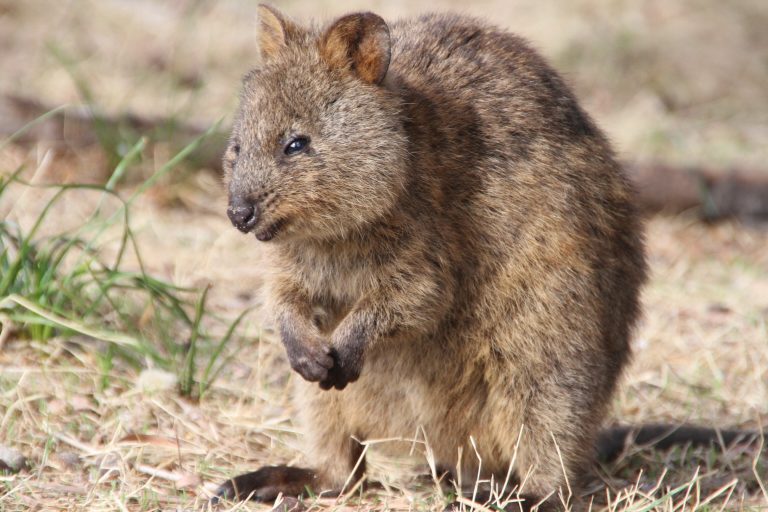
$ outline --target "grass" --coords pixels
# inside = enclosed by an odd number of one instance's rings
[[[3,281],[8,283],[2,302],[4,343],[0,363],[0,444],[11,445],[31,459],[27,471],[0,477],[0,510],[23,510],[42,502],[46,507],[83,510],[205,508],[208,494],[224,478],[265,464],[300,461],[289,389],[293,378],[274,334],[258,329],[264,322],[244,323],[234,316],[255,303],[261,264],[254,258],[252,241],[240,238],[222,214],[154,204],[149,192],[163,183],[153,179],[124,189],[116,179],[107,186],[38,184],[35,175],[24,181],[20,163],[4,177],[0,195],[0,211],[10,211],[3,222]],[[614,417],[628,423],[663,421],[754,426],[766,422],[768,334],[762,297],[767,297],[768,236],[736,225],[702,226],[683,218],[654,219],[648,228],[654,277],[645,294],[646,319],[637,336],[636,360],[615,403]],[[590,487],[595,508],[613,511],[748,509],[766,505],[766,460],[753,450],[698,449],[632,454],[600,471]],[[370,443],[370,472],[387,487],[360,495],[357,488],[340,500],[318,497],[310,502],[323,509],[439,510],[452,496],[419,476],[429,458],[394,459],[379,452],[382,441]],[[159,277],[185,275],[184,265],[201,271],[204,282],[195,287]],[[196,259],[186,264],[174,260],[174,253],[195,252]],[[263,509],[263,505],[230,505],[231,510]],[[197,194],[210,195],[211,183],[204,182]],[[170,264],[178,267],[170,273],[162,270]]]
[[[246,311],[229,324],[218,338],[212,334],[207,324],[221,321],[206,312],[207,287],[202,290],[180,287],[149,275],[144,268],[141,250],[131,225],[130,214],[133,202],[183,160],[204,139],[205,135],[190,144],[158,169],[125,199],[114,188],[146,145],[142,138],[127,151],[104,186],[72,184],[62,185],[34,185],[21,179],[23,166],[0,181],[0,201],[13,184],[23,188],[38,187],[50,189],[53,194],[43,205],[29,230],[7,219],[0,222],[0,317],[4,338],[11,334],[43,343],[55,336],[80,335],[107,343],[105,359],[101,363],[105,370],[112,367],[111,357],[119,356],[137,368],[150,364],[177,373],[181,395],[201,397],[224,366],[223,355]],[[39,236],[39,232],[57,206],[66,200],[72,191],[90,191],[100,196],[94,209],[80,226],[45,237]],[[115,227],[118,243],[111,261],[103,259],[101,247],[103,235]],[[135,270],[126,270],[125,259],[129,251],[138,265]],[[107,214],[109,198],[118,204]],[[25,205],[11,201],[11,212]]]
[[[28,468],[16,474],[0,474],[0,510],[206,510],[208,493],[225,478],[270,463],[302,463],[290,392],[294,376],[260,306],[264,257],[253,242],[231,228],[224,214],[224,194],[216,177],[186,165],[205,139],[174,150],[163,135],[101,130],[97,159],[87,151],[45,140],[23,147],[13,136],[0,142],[0,440],[28,457]],[[473,13],[499,12],[499,22],[526,34],[570,76],[588,106],[624,149],[642,157],[667,157],[678,161],[764,162],[760,123],[765,113],[760,65],[763,16],[758,0],[719,13],[717,5],[615,2],[609,7],[582,0],[558,7],[486,1],[471,5]],[[665,422],[765,428],[768,414],[768,233],[734,224],[703,226],[683,216],[650,220],[647,232],[653,277],[644,295],[645,318],[636,335],[634,361],[614,402],[611,419],[624,423]],[[0,22],[11,48],[0,84],[6,90],[28,92],[52,104],[85,99],[90,108],[111,112],[126,110],[168,118],[211,121],[233,103],[236,81],[253,59],[252,7],[238,2],[146,4],[128,9],[120,2],[89,2],[65,13],[57,3],[0,3]],[[768,508],[768,460],[755,449],[683,448],[664,453],[634,452],[599,470],[589,487],[593,508],[612,512],[762,509]],[[423,440],[369,441],[369,469],[385,488],[364,492],[352,487],[341,499],[315,497],[308,502],[319,510],[440,510],[453,494],[429,478],[429,451]],[[372,8],[391,17],[426,10],[426,5],[348,1],[349,8]],[[291,2],[285,10],[300,18],[348,10],[338,4]],[[413,457],[393,458],[380,448],[397,444],[418,447]],[[748,68],[750,78],[731,83],[718,66]],[[220,510],[265,510],[265,504],[225,504]],[[469,508],[492,511],[498,503],[464,504]],[[103,179],[80,183],[94,168]],[[712,59],[688,57],[701,47]],[[728,96],[709,103],[706,98],[727,90]],[[707,36],[708,26],[718,27],[718,39]],[[743,34],[733,20],[743,18]]]

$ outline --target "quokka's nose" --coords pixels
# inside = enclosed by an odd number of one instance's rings
[[[227,210],[227,214],[233,225],[239,230],[244,233],[250,232],[258,222],[259,216],[259,211],[258,206],[245,199],[239,198],[235,198],[231,200]]]

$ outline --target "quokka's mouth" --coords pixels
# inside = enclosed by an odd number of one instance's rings
[[[284,224],[284,219],[279,220],[261,229],[254,229],[255,236],[258,240],[264,242],[272,240],[278,233]]]

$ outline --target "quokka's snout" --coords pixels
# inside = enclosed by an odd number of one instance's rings
[[[236,195],[230,197],[229,204],[227,208],[227,215],[234,227],[244,233],[250,233],[258,223],[260,218],[260,210],[259,205],[245,197]]]

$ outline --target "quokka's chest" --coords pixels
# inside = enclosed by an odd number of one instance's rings
[[[341,253],[337,254],[306,252],[302,257],[293,259],[290,271],[300,282],[311,296],[317,298],[322,302],[324,297],[328,302],[327,306],[338,305],[352,305],[379,286],[378,270],[370,262]]]

